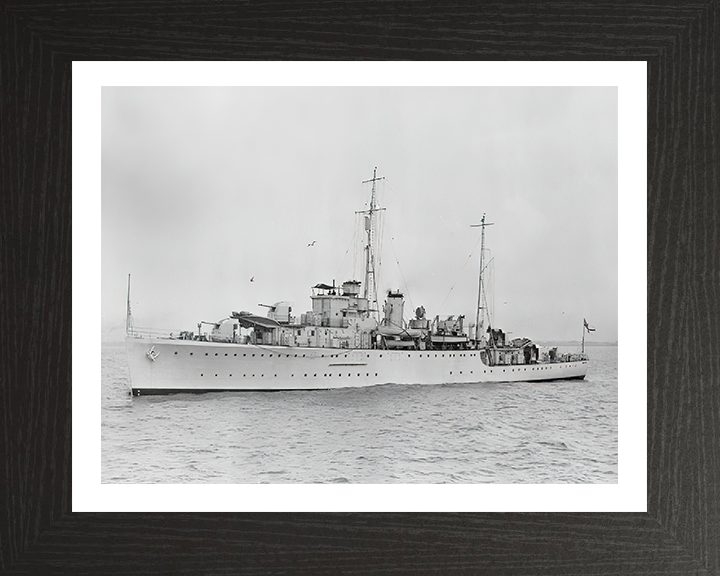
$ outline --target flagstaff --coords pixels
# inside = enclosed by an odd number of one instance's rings
[[[130,301],[130,280],[131,276],[128,273],[128,287],[127,298],[126,321],[126,336],[130,334],[133,331],[132,320]]]
[[[585,354],[584,353],[584,348],[585,332],[591,332],[595,331],[595,328],[590,326],[587,322],[585,318],[583,320],[583,327],[582,340],[581,353]]]

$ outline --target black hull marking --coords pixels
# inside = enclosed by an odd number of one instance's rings
[[[245,388],[241,389],[158,389],[132,388],[132,396],[151,396],[160,395],[183,394],[198,394],[213,393],[232,392],[232,393],[241,392],[305,392],[329,390],[333,388],[321,389],[323,388],[303,389],[292,388],[290,389],[249,389]]]
[[[132,388],[132,396],[138,396],[163,395],[178,394],[199,394],[229,392],[299,392],[318,391],[338,389],[346,389],[343,387],[330,387],[328,388],[314,388],[300,389],[296,388],[284,389],[250,389],[246,388],[238,389],[162,389]],[[565,380],[581,380],[585,379],[585,375],[579,376],[557,377],[552,377],[540,379],[534,379],[527,381],[506,381],[472,382],[442,383],[445,384],[476,385],[526,382],[527,383],[545,382]],[[366,387],[381,386],[384,384],[379,384]],[[393,383],[386,383],[392,386]],[[429,385],[437,385],[435,384],[426,384]]]

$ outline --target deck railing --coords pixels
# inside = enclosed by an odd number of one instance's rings
[[[140,338],[147,337],[169,339],[175,339],[180,338],[181,330],[177,329],[159,329],[139,327],[132,327],[128,332],[126,336]]]

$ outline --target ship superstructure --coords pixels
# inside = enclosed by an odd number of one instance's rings
[[[380,179],[374,171],[369,209],[362,211],[366,235],[364,283],[354,279],[345,280],[341,285],[320,283],[311,288],[312,309],[297,316],[288,301],[263,306],[268,309],[265,317],[245,311],[233,311],[228,317],[213,323],[210,332],[203,332],[200,322],[197,332],[185,331],[177,335],[158,336],[136,330],[133,326],[129,306],[129,281],[126,343],[133,395],[204,391],[321,389],[389,384],[425,384],[533,381],[586,377],[588,358],[583,354],[558,354],[555,348],[543,353],[529,338],[518,338],[508,341],[503,331],[492,327],[484,284],[484,274],[487,264],[484,259],[485,228],[493,224],[481,220],[481,248],[476,318],[469,331],[463,315],[428,318],[424,306],[416,307],[413,318],[405,321],[405,297],[399,290],[387,292],[382,309],[378,308],[375,263],[375,216],[381,209],[376,202],[376,184]]]

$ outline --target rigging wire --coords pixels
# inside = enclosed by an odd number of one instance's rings
[[[397,266],[404,284],[405,289],[405,293],[407,296],[412,309],[416,308],[415,307],[411,297],[409,289],[399,262],[399,259],[395,250],[392,240],[393,239],[384,222],[383,223],[383,232],[388,235],[390,239],[390,243]]]
[[[385,214],[383,209],[376,212],[377,223],[376,230],[377,253],[374,254],[374,275],[373,279],[374,285],[374,297],[379,319],[381,310],[378,294],[378,288],[381,284],[382,264],[382,259],[384,240],[382,232],[385,221]],[[380,188],[378,186],[376,202],[379,207],[381,204],[380,199]],[[383,178],[382,194],[384,197],[385,187],[385,181]]]
[[[354,239],[357,237],[357,233],[359,229],[359,214],[356,213],[355,216],[354,228],[355,232],[353,238],[352,244],[353,248],[353,258],[352,279],[357,279],[357,243]]]
[[[387,180],[387,178],[383,179],[383,186],[387,186],[394,195],[399,199],[401,204],[400,209],[401,213],[403,210],[404,212],[403,199],[400,193],[394,190]]]
[[[339,281],[340,274],[346,258],[351,248],[353,249],[353,254],[352,279],[354,280],[358,278],[358,254],[364,250],[362,243],[357,241],[359,230],[364,229],[364,217],[356,212],[354,216],[353,236],[344,256],[339,268],[336,279]],[[365,185],[360,182],[358,194],[359,205],[365,207],[368,202],[362,199],[365,197],[364,189]]]
[[[350,244],[347,249],[344,255],[336,276],[339,282],[340,274],[346,258],[349,252],[351,247],[355,246],[355,241],[357,234],[357,226],[353,226],[354,229],[353,234]],[[353,275],[354,273],[354,267],[353,269]],[[357,214],[356,219],[357,221]]]
[[[375,302],[378,312],[378,318],[380,313],[380,304],[378,294],[378,288],[381,284],[382,267],[383,241],[383,234],[380,233],[377,240],[378,248],[377,252],[374,257],[375,258],[374,275],[374,287],[375,295],[374,293]],[[377,216],[379,228],[381,232],[384,226],[384,217],[381,211]]]
[[[403,281],[405,289],[405,293],[407,296],[412,310],[416,309],[410,295],[410,292],[399,262],[392,240],[392,236],[383,221],[383,229],[390,239],[391,246],[397,266]],[[383,178],[383,194],[385,191],[385,187],[387,187],[398,199],[400,203],[399,210],[404,213],[403,196],[391,186],[387,178]],[[408,315],[405,309],[403,315],[405,321],[412,316]]]
[[[354,280],[361,277],[364,283],[364,250],[365,252],[364,242],[357,241],[354,245],[353,256],[354,260],[353,275]],[[363,237],[365,233],[364,227],[365,219],[365,215],[355,212],[355,239],[358,236]],[[366,184],[360,182],[358,189],[358,205],[363,210],[367,209],[366,190]],[[360,263],[360,268],[358,271],[358,263]]]
[[[489,262],[490,267],[489,270],[489,283],[491,287],[490,293],[491,295],[491,301],[492,313],[490,312],[490,308],[488,308],[488,321],[492,322],[495,315],[495,301],[494,278],[494,257]]]
[[[481,240],[482,239],[478,238],[470,254],[466,260],[457,278],[451,287],[438,309],[438,316],[443,306],[447,300],[462,275],[463,272],[468,263],[473,256],[476,249]]]
[[[491,251],[486,248],[485,250],[488,254],[488,260],[482,271],[483,275],[482,288],[482,302],[488,322],[488,326],[492,326],[494,314],[494,290],[491,291],[492,312],[488,305],[487,298],[487,293],[485,275],[489,276],[491,286],[494,279],[494,257],[491,256]],[[484,323],[484,316],[482,320]]]

